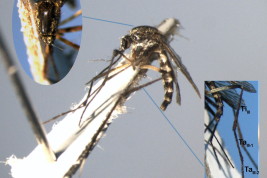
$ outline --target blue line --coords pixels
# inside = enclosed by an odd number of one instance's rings
[[[143,89],[153,102],[162,114],[172,127],[175,131],[180,137],[186,145],[194,155],[203,167],[204,167],[203,163],[202,163],[190,147],[182,137],[176,129],[165,115],[162,111],[157,105],[155,102],[145,89],[143,87]]]
[[[82,16],[84,18],[88,18],[89,19],[102,21],[112,23],[119,24],[120,25],[133,26],[133,25],[121,23],[117,22],[111,21],[100,19],[90,17]]]

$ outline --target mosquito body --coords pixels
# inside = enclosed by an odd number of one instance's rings
[[[155,70],[161,73],[165,93],[163,102],[160,107],[162,111],[166,110],[167,106],[171,103],[173,92],[173,82],[176,88],[176,101],[180,106],[181,100],[179,87],[176,75],[176,71],[169,58],[169,55],[175,64],[178,69],[183,73],[191,84],[198,95],[200,97],[199,91],[186,68],[182,63],[181,59],[172,48],[168,45],[167,40],[163,34],[156,28],[149,26],[140,26],[132,29],[129,34],[122,37],[120,49],[122,53],[131,46],[132,46],[130,54],[130,60],[133,66],[133,68],[138,65],[145,69],[150,69]],[[151,67],[145,64],[154,54],[156,54],[160,65],[160,69],[157,69],[153,66]]]
[[[165,93],[163,102],[160,107],[163,112],[171,102],[173,93],[173,84],[176,88],[176,100],[179,105],[181,104],[180,92],[178,83],[176,75],[176,68],[178,68],[185,76],[191,84],[199,97],[200,97],[199,91],[186,68],[182,63],[181,59],[175,51],[170,47],[166,38],[157,28],[149,26],[138,26],[129,31],[131,33],[126,35],[121,38],[121,44],[119,49],[115,49],[111,58],[109,66],[102,70],[98,75],[85,84],[90,84],[88,94],[86,99],[75,109],[63,113],[45,122],[46,123],[56,119],[57,118],[68,113],[73,112],[80,108],[84,107],[79,124],[80,125],[84,113],[86,109],[108,80],[115,76],[127,68],[131,66],[135,69],[138,65],[142,69],[146,70],[151,69],[161,73],[162,77],[143,85],[126,90],[122,95],[126,96],[133,92],[151,84],[157,81],[162,79]],[[102,84],[96,89],[92,93],[91,91],[93,84],[96,80],[101,79],[99,78],[104,77]],[[119,60],[122,56],[129,62],[117,68],[113,67]],[[160,69],[154,66],[151,66],[150,64],[154,59],[158,59],[160,65]],[[174,19],[175,22],[171,29],[174,33],[175,28],[179,28],[180,25],[178,20]],[[131,50],[128,58],[124,53],[124,51],[130,48],[131,46]],[[168,37],[172,37],[173,34],[169,33]],[[172,64],[172,60],[175,64],[175,66]],[[168,19],[163,22],[169,21]],[[117,60],[115,58],[118,56]]]
[[[212,140],[215,135],[214,134],[215,131],[222,115],[223,115],[223,111],[224,103],[227,103],[232,109],[236,110],[235,115],[235,119],[233,125],[233,129],[241,161],[242,177],[244,177],[243,166],[243,157],[238,144],[236,132],[236,128],[238,123],[238,117],[239,111],[241,106],[245,106],[245,102],[242,98],[243,90],[244,90],[251,93],[256,93],[256,91],[254,87],[249,83],[244,81],[205,81],[206,88],[205,95],[205,109],[207,109],[209,113],[213,114],[213,119],[210,121],[209,125],[206,125],[205,133],[208,129],[211,133],[211,135],[208,141],[205,141],[209,144],[212,145],[214,153],[218,163],[217,155],[212,143]],[[212,131],[210,128],[211,124],[214,122],[214,119],[216,123]],[[239,88],[241,89],[241,93],[240,95],[236,92],[235,88]],[[216,112],[215,112],[211,109],[211,105],[212,106],[216,108]],[[215,103],[210,99],[214,97]],[[230,163],[231,164],[226,154],[227,153],[224,153]],[[240,137],[242,138],[243,137],[239,135],[239,139]]]

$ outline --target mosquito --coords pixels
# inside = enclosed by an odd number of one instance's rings
[[[161,111],[165,111],[167,107],[172,101],[173,89],[173,85],[175,85],[176,91],[176,101],[180,106],[181,102],[180,91],[177,79],[177,73],[176,68],[178,68],[185,76],[188,80],[199,97],[201,99],[200,93],[198,89],[185,66],[183,64],[180,57],[168,43],[166,38],[157,28],[149,26],[139,26],[130,30],[130,34],[125,35],[121,39],[121,43],[120,48],[114,50],[110,61],[110,65],[103,70],[95,77],[90,81],[85,84],[90,84],[89,91],[87,97],[83,103],[78,106],[75,110],[65,112],[53,118],[46,122],[46,123],[59,117],[70,112],[72,112],[82,107],[85,107],[81,117],[82,118],[84,113],[86,109],[108,80],[110,79],[127,68],[131,67],[135,70],[137,66],[144,70],[150,69],[160,73],[162,77],[153,81],[148,83],[125,92],[123,95],[125,95],[149,85],[159,80],[162,80],[165,93],[163,101],[160,107]],[[95,91],[91,93],[91,90],[93,83],[101,77],[105,77],[102,83]],[[122,56],[127,62],[121,66],[116,68],[112,68],[120,59]],[[160,68],[150,65],[151,62],[156,59],[158,59],[160,66]],[[124,54],[125,50],[129,49],[131,47],[129,55]],[[119,71],[114,74],[110,75],[109,74],[115,71]],[[178,19],[176,26],[180,25]],[[79,126],[81,122],[81,118],[79,124]],[[174,63],[173,65],[172,60]]]
[[[50,56],[51,63],[53,67],[56,78],[56,82],[60,80],[60,78],[58,70],[56,66],[52,55],[53,53],[53,48],[55,39],[57,39],[63,42],[77,50],[79,50],[79,45],[76,44],[62,37],[64,33],[69,32],[73,32],[80,31],[82,30],[82,26],[78,26],[60,29],[58,29],[59,26],[63,24],[80,15],[81,14],[81,10],[80,10],[72,16],[69,18],[60,23],[61,9],[61,8],[65,3],[68,0],[44,0],[36,2],[36,20],[37,28],[41,41],[46,44],[44,60],[45,62],[43,75],[47,78],[48,66],[48,59]],[[71,67],[70,65],[69,70]]]
[[[217,162],[218,162],[218,157],[217,159],[216,151],[212,143],[213,136],[217,139],[214,134],[215,131],[222,115],[223,115],[223,111],[224,103],[227,103],[232,109],[237,111],[233,114],[235,115],[235,119],[233,124],[233,128],[235,138],[239,153],[241,162],[242,177],[244,177],[243,162],[243,157],[238,143],[236,131],[236,128],[238,128],[239,136],[239,138],[242,138],[241,132],[240,132],[238,124],[238,117],[239,111],[241,106],[245,106],[245,102],[242,98],[243,90],[252,93],[256,93],[256,91],[254,87],[249,83],[244,81],[205,81],[206,88],[205,93],[205,109],[207,109],[210,114],[214,116],[212,120],[210,121],[209,125],[204,125],[206,126],[205,133],[208,129],[211,133],[211,135],[208,141],[205,141],[212,146]],[[240,96],[236,91],[235,88],[240,88],[241,90]],[[225,155],[228,160],[229,163],[233,166],[228,158],[227,154],[224,151],[222,147],[221,147]],[[215,121],[215,125],[212,131],[210,128],[211,124]],[[212,106],[216,108],[216,112],[215,113],[211,107]],[[215,101],[214,103],[212,100],[213,98]],[[220,143],[218,144],[221,146]]]
[[[186,68],[182,63],[181,59],[175,51],[168,45],[166,37],[160,32],[157,28],[149,26],[138,26],[129,31],[131,33],[126,35],[121,38],[121,45],[119,50],[115,49],[112,56],[110,66],[115,64],[113,62],[116,57],[119,56],[115,62],[119,60],[122,56],[128,61],[127,66],[131,65],[134,70],[136,66],[140,66],[142,70],[143,69],[150,69],[161,73],[163,85],[165,93],[163,101],[160,107],[161,111],[165,111],[167,107],[172,101],[173,89],[174,84],[176,88],[176,101],[179,105],[181,104],[180,91],[176,75],[176,70],[172,63],[173,61],[178,69],[182,72],[191,84],[199,97],[201,96],[198,89]],[[152,55],[156,55],[160,64],[160,68],[151,65],[147,65],[148,61],[151,59]],[[131,52],[128,58],[123,52],[131,47]],[[101,74],[105,71],[110,69],[106,68],[99,74]],[[89,83],[100,77],[96,77],[96,78],[87,83]],[[107,82],[104,79],[103,83]],[[172,61],[169,58],[170,55]]]

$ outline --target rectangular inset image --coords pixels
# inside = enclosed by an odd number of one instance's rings
[[[258,81],[205,81],[205,110],[204,133],[204,142],[205,154],[204,158],[205,168],[205,177],[209,178],[214,177],[252,177],[259,178],[259,137],[258,133],[259,123],[259,109],[258,100],[259,92]]]

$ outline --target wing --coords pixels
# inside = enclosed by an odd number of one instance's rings
[[[181,104],[181,100],[180,91],[178,83],[177,72],[176,67],[172,65],[172,62],[171,64],[173,76],[175,78],[173,78],[175,86],[176,92],[176,101],[180,106]]]
[[[235,89],[227,89],[227,86],[231,85],[231,83],[227,81],[215,81],[215,84],[217,88],[222,87],[226,87],[226,90],[223,90],[219,92],[221,94],[223,101],[224,101],[231,107],[235,109],[237,109],[239,101],[239,98],[240,96]],[[242,98],[241,103],[241,105],[245,105],[245,102]],[[239,83],[234,83],[237,84]]]
[[[242,85],[243,89],[244,90],[251,93],[256,93],[257,92],[255,88],[249,83],[245,81],[229,81],[229,83],[236,85]]]
[[[200,93],[198,89],[190,75],[186,68],[182,63],[181,58],[176,53],[168,44],[164,43],[163,44],[163,45],[165,49],[171,57],[174,62],[180,71],[184,74],[187,79],[191,84],[194,89],[199,97],[200,98],[201,98]]]

